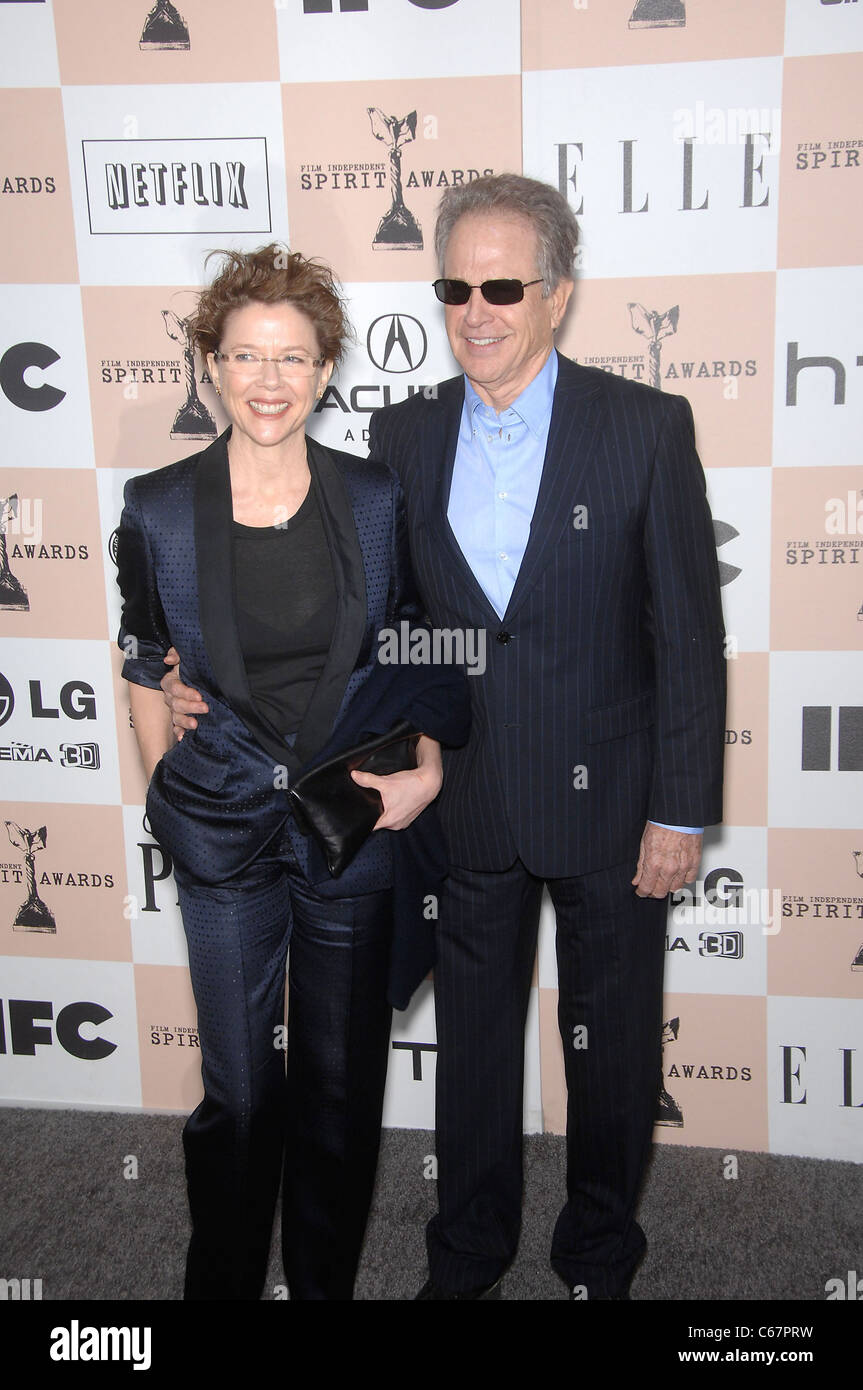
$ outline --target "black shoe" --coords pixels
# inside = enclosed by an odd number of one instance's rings
[[[492,1284],[465,1291],[452,1291],[444,1289],[437,1285],[430,1279],[425,1283],[417,1295],[415,1301],[426,1300],[460,1300],[499,1299],[502,1279],[502,1275]]]

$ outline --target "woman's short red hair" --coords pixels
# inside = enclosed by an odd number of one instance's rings
[[[231,312],[251,302],[264,304],[289,303],[306,315],[316,330],[321,355],[328,361],[339,363],[351,332],[340,291],[328,266],[276,243],[271,243],[249,253],[230,250],[213,252],[210,256],[222,256],[222,266],[216,278],[201,293],[188,330],[203,357],[219,350],[226,319]]]

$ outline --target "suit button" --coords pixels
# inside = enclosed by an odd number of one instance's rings
[[[506,631],[501,631],[496,634],[497,643],[504,645],[510,642],[511,638],[511,634]]]

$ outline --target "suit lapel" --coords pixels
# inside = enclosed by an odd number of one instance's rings
[[[542,475],[527,546],[504,618],[505,622],[513,616],[533,587],[551,556],[563,528],[573,523],[573,508],[578,504],[580,483],[594,456],[596,439],[602,422],[601,391],[597,378],[563,357],[558,356],[558,373]]]

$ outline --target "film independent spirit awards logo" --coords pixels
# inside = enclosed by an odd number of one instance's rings
[[[178,407],[170,434],[171,439],[185,440],[214,439],[217,434],[216,422],[206,405],[199,399],[195,371],[195,348],[187,330],[192,316],[181,319],[172,310],[162,309],[162,315],[166,332],[169,338],[181,344],[183,353],[183,369],[186,398]]]
[[[685,5],[684,0],[637,0],[627,26],[631,29],[676,27],[684,27],[686,23]]]
[[[647,340],[647,383],[657,389],[662,389],[661,357],[663,340],[677,332],[679,320],[679,304],[664,311],[649,310],[639,303],[629,302],[628,307],[632,329]],[[739,533],[732,524],[719,520],[713,520],[713,527],[717,549],[738,537]],[[720,586],[726,586],[739,576],[741,568],[720,559],[719,564]]]
[[[417,112],[413,111],[402,118],[386,114],[377,107],[368,107],[367,111],[374,137],[386,145],[388,152],[391,206],[381,218],[372,243],[374,249],[395,250],[423,250],[423,239],[420,224],[405,204],[402,185],[401,152],[403,146],[416,140]]]
[[[851,964],[850,969],[855,972],[863,972],[863,944],[862,942]],[[852,853],[854,859],[856,875],[863,880],[863,851],[855,849]]]
[[[703,1080],[721,1079],[748,1082],[752,1076],[751,1067],[745,1064],[739,1068],[729,1064],[724,1066],[689,1063],[682,1063],[679,1069],[676,1063],[667,1068],[665,1062],[665,1048],[678,1041],[680,1029],[680,1018],[676,1017],[664,1023],[662,1033],[663,1071],[653,1120],[656,1126],[679,1128],[684,1126],[683,1112],[679,1102],[666,1088],[666,1078],[682,1076]]]
[[[8,556],[7,539],[7,526],[18,517],[18,497],[16,493],[6,498],[0,498],[0,611],[29,611],[29,599],[26,591],[11,569]],[[5,721],[0,717],[0,723]]]
[[[158,0],[146,16],[138,47],[143,51],[173,51],[190,49],[190,40],[188,26],[184,18],[169,0]]]
[[[50,908],[42,901],[36,884],[35,871],[35,855],[47,846],[47,830],[45,826],[32,830],[10,821],[5,822],[9,839],[12,845],[23,853],[24,859],[26,891],[26,899],[19,908],[13,921],[13,930],[55,934],[57,929],[54,916]]]

